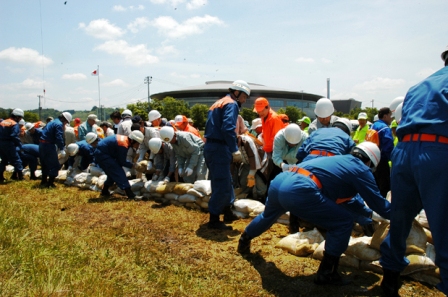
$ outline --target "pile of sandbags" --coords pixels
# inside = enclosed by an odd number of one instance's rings
[[[290,253],[297,256],[308,256],[311,254],[313,254],[318,247],[320,243],[324,241],[324,238],[318,230],[315,227],[312,231],[302,232],[298,232],[294,234],[291,234],[285,237],[278,242],[275,247],[277,247],[289,252]]]

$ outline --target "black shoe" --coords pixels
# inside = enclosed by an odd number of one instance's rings
[[[24,180],[23,176],[23,172],[22,171],[18,171],[17,174],[17,178],[19,181]]]
[[[339,261],[340,257],[333,256],[328,254],[324,252],[324,256],[319,267],[314,283],[318,285],[335,285],[342,286],[350,284],[351,280],[343,278],[339,275],[338,270]]]
[[[12,180],[18,180],[18,172],[14,171],[10,178]]]
[[[135,199],[136,195],[132,192],[131,188],[128,188],[124,189],[124,190],[126,194],[128,199]]]
[[[232,222],[240,219],[239,218],[239,217],[235,215],[232,211],[232,206],[228,206],[224,208],[224,222]]]
[[[225,225],[224,222],[221,222],[219,216],[220,215],[214,215],[210,214],[210,220],[207,226],[208,226],[209,229],[222,230],[232,230],[234,229],[230,226]]]
[[[103,187],[101,191],[100,195],[106,197],[110,197],[111,195],[109,191],[109,186],[103,185]]]
[[[237,249],[238,253],[243,254],[250,254],[250,250],[251,240],[247,235],[244,231],[240,238],[238,243],[238,247]]]
[[[400,296],[398,292],[401,286],[400,279],[400,272],[386,269],[383,269],[383,279],[381,283],[381,287],[385,296],[388,297],[398,297]]]
[[[290,212],[289,221],[289,234],[294,234],[298,232],[299,232],[299,228],[300,226],[299,222],[299,218],[291,213]]]

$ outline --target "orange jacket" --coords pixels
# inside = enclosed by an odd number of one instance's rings
[[[278,131],[284,128],[284,124],[281,119],[277,114],[276,112],[271,109],[266,117],[262,119],[262,135],[264,144],[263,146],[263,150],[268,153],[272,153],[273,149],[274,138]]]
[[[198,130],[194,127],[189,124],[188,123],[183,131],[188,132],[189,132],[202,139],[202,138]]]

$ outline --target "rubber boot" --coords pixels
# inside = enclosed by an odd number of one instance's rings
[[[324,252],[324,256],[319,267],[314,283],[318,285],[324,285],[328,284],[341,286],[349,284],[352,281],[342,278],[337,271],[339,263],[339,257],[333,256]]]
[[[235,215],[232,211],[232,206],[226,206],[224,209],[224,222],[232,222],[240,219],[239,218],[239,217]]]
[[[22,171],[18,171],[17,173],[17,177],[19,181],[24,180],[23,176],[23,172]]]
[[[251,238],[245,233],[247,232],[243,232],[239,240],[237,249],[238,253],[243,254],[250,254],[250,252]]]
[[[385,296],[388,297],[398,297],[400,296],[398,292],[401,286],[400,281],[400,272],[386,269],[383,269],[383,278],[381,283],[381,287]]]
[[[10,179],[13,180],[18,180],[18,172],[16,171],[14,171],[11,176]]]
[[[104,184],[100,195],[106,197],[112,196],[111,195],[109,191],[109,185],[106,185]]]
[[[132,192],[131,188],[128,188],[124,189],[124,190],[126,194],[128,199],[133,199],[137,196]]]
[[[289,221],[289,232],[290,234],[294,234],[298,232],[299,230],[300,225],[299,222],[299,218],[291,213],[290,212]]]
[[[41,182],[39,186],[41,188],[47,188],[48,180],[47,182],[48,176],[46,175],[42,175],[41,180]]]
[[[222,221],[221,223],[219,215],[216,215],[210,214],[210,219],[208,224],[208,228],[212,229],[221,230],[232,230],[234,229],[230,226],[226,226]]]
[[[38,179],[33,171],[32,173],[31,171],[30,176],[30,180],[37,180]]]
[[[4,178],[3,171],[0,176],[0,183],[3,183],[7,180]]]
[[[55,178],[54,176],[50,176],[48,180],[47,188],[56,188],[56,185],[54,184]]]

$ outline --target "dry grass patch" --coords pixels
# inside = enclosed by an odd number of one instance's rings
[[[244,259],[236,252],[237,240],[250,220],[241,220],[233,223],[234,231],[218,232],[206,228],[208,214],[179,207],[159,205],[152,201],[143,202],[128,201],[123,197],[117,195],[109,199],[100,199],[98,193],[60,185],[54,190],[42,190],[37,188],[38,182],[24,181],[15,183],[11,182],[0,186],[0,295],[6,296],[283,296],[377,296],[381,294],[379,287],[380,276],[370,273],[341,268],[353,277],[354,284],[344,287],[318,287],[311,282],[320,262],[309,258],[299,258],[274,247],[277,242],[288,233],[286,226],[276,224],[267,232],[253,241],[252,254]],[[404,296],[442,296],[436,289],[406,279],[400,293]]]

